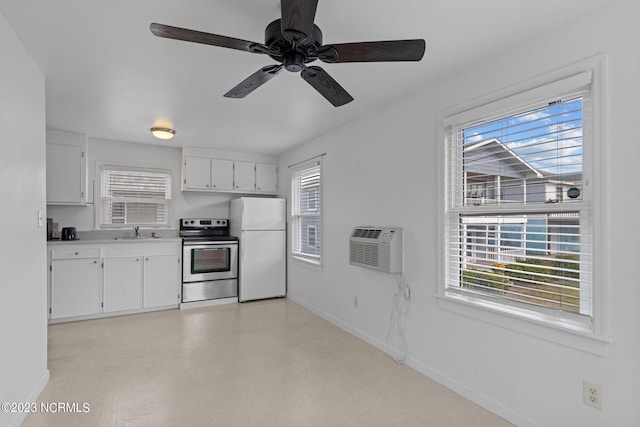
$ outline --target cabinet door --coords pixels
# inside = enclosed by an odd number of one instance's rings
[[[251,192],[255,191],[255,162],[234,161],[234,190],[239,191],[244,191]]]
[[[134,257],[110,258],[104,258],[104,312],[114,312],[118,311],[138,309],[142,307],[142,296],[143,260],[142,256],[132,256]]]
[[[46,177],[47,203],[52,204],[81,204],[85,202],[85,196],[83,187],[84,183],[84,165],[83,148],[79,146],[69,145],[46,144],[46,166],[47,164]]]
[[[144,296],[143,305],[145,308],[171,305],[175,305],[179,303],[180,276],[180,270],[179,257],[175,255],[158,255],[145,257],[144,262]]]
[[[233,190],[234,180],[234,165],[232,160],[212,159],[211,162],[211,189],[219,191],[224,191]]]
[[[277,193],[277,166],[274,164],[260,163],[256,163],[255,167],[256,179],[256,191],[261,192],[273,193]]]
[[[97,314],[101,312],[102,292],[100,277],[100,263],[99,258],[83,258],[81,259],[63,259],[53,260],[51,264],[51,319],[57,319],[62,318]]]
[[[191,157],[186,157],[184,166],[185,168],[184,183],[184,187],[188,189],[210,189],[211,181],[211,161],[209,158]]]

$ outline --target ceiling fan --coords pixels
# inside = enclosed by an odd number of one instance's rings
[[[336,107],[349,103],[354,99],[328,73],[318,66],[308,64],[318,59],[326,63],[367,62],[410,61],[418,61],[422,59],[425,49],[425,41],[421,39],[346,43],[327,45],[322,45],[322,31],[314,23],[318,0],[281,0],[281,18],[271,22],[265,29],[265,44],[229,37],[155,23],[150,24],[150,29],[153,34],[160,37],[205,44],[267,55],[281,64],[263,67],[233,88],[223,96],[230,98],[242,98],[276,76],[284,69],[291,72],[301,72],[301,77]]]

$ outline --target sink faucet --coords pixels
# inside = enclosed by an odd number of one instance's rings
[[[134,229],[136,239],[138,237],[140,237],[140,231],[139,226],[135,226]]]

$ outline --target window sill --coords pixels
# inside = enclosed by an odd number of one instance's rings
[[[322,265],[321,260],[318,260],[301,257],[295,255],[291,255],[291,259],[293,263],[312,270],[318,271],[322,271]]]
[[[534,312],[528,311],[462,295],[448,293],[444,295],[436,295],[439,307],[446,310],[471,318],[485,322],[517,332],[599,356],[605,356],[612,341],[610,338],[597,335],[583,325],[573,324]]]

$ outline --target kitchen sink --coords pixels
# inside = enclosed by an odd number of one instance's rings
[[[131,241],[142,240],[156,240],[160,239],[160,237],[154,236],[138,236],[140,237],[132,236],[128,236],[126,237],[115,237],[112,239],[117,240]]]

